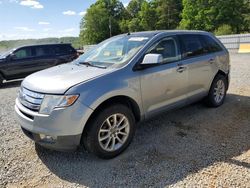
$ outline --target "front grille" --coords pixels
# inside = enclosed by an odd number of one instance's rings
[[[44,97],[44,94],[39,93],[31,91],[23,87],[21,87],[19,92],[19,96],[18,97],[21,104],[27,108],[33,111],[38,112],[40,108],[42,101]]]

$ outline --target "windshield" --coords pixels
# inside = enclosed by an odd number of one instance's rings
[[[0,57],[2,57],[3,58],[7,56],[15,50],[13,49],[10,50],[2,53],[1,52]]]
[[[149,37],[141,37],[129,35],[123,36],[125,35],[121,36],[115,37],[106,40],[95,47],[90,51],[86,53],[79,57],[76,61],[76,63],[82,63],[86,62],[90,63],[94,65],[99,65],[107,67],[113,66],[117,66],[117,67],[127,63],[145,44],[149,39]]]

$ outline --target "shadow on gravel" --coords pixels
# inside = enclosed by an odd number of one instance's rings
[[[249,164],[231,158],[241,155],[241,153],[250,149],[250,141],[249,137],[250,133],[250,97],[229,94],[224,105],[218,108],[207,108],[203,104],[199,103],[177,110],[162,114],[159,116],[139,124],[134,140],[128,149],[122,154],[116,158],[111,160],[101,160],[83,151],[79,150],[73,153],[64,153],[47,150],[37,146],[36,150],[39,157],[48,168],[61,179],[90,187],[110,187],[127,186],[134,187],[138,186],[142,187],[147,186],[161,187],[170,185],[182,180],[189,175],[220,161],[237,165],[247,168],[249,168]]]
[[[8,88],[19,87],[21,84],[22,80],[19,80],[15,81],[11,81],[5,82],[1,85],[3,86],[0,86],[0,89],[4,89]]]

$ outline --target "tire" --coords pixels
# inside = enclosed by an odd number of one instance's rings
[[[86,129],[83,134],[82,139],[85,149],[90,152],[101,158],[106,159],[110,159],[115,157],[124,151],[128,147],[131,142],[135,132],[135,118],[133,114],[129,108],[124,105],[120,104],[116,104],[102,110],[98,113],[95,116],[87,125]]]
[[[208,96],[207,96],[205,101],[206,101],[207,106],[212,107],[217,107],[221,106],[224,102],[225,99],[228,86],[227,80],[226,79],[224,75],[218,74],[214,79],[211,85]]]

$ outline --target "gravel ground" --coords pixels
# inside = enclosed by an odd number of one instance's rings
[[[123,154],[112,160],[101,160],[81,150],[71,153],[64,153],[46,150],[38,146],[24,136],[14,118],[14,102],[20,82],[5,83],[4,88],[0,89],[0,107],[0,187],[122,187],[126,186],[131,187],[234,187],[250,187],[250,64],[250,55],[231,54],[232,64],[231,83],[226,100],[224,105],[216,109],[208,108],[201,103],[197,103],[181,109],[162,114],[148,121],[139,124],[135,138],[130,146]]]

